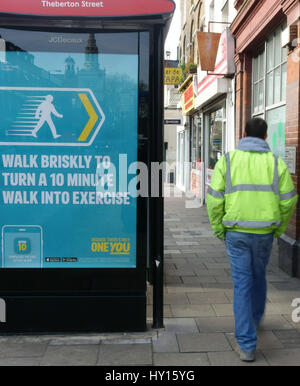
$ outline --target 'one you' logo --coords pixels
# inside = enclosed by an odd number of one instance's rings
[[[0,323],[5,323],[6,321],[6,304],[4,299],[0,298]]]

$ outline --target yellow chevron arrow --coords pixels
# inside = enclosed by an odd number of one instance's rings
[[[86,94],[78,94],[82,102],[90,117],[90,118],[80,136],[77,141],[86,141],[98,119],[98,116],[95,111],[88,98]]]

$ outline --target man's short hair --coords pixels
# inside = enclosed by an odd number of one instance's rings
[[[267,133],[268,127],[267,123],[264,119],[260,118],[251,118],[246,124],[246,126],[245,131],[247,136],[253,137],[257,137],[263,139],[264,139]]]

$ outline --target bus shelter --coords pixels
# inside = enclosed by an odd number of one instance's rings
[[[128,0],[78,1],[0,0],[0,216],[1,240],[0,297],[6,304],[6,320],[0,324],[0,332],[145,331],[147,278],[151,277],[153,288],[153,327],[163,327],[163,205],[161,172],[154,182],[151,176],[151,165],[163,162],[163,50],[164,40],[175,6],[172,0]]]

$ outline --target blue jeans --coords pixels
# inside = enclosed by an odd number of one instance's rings
[[[257,342],[256,329],[264,313],[267,293],[266,269],[271,253],[273,241],[273,233],[269,234],[254,234],[228,231],[226,234],[226,245],[227,253],[230,259],[233,283],[234,283],[234,305],[233,303],[235,322],[235,335],[241,349],[245,352],[251,352],[255,350]]]

